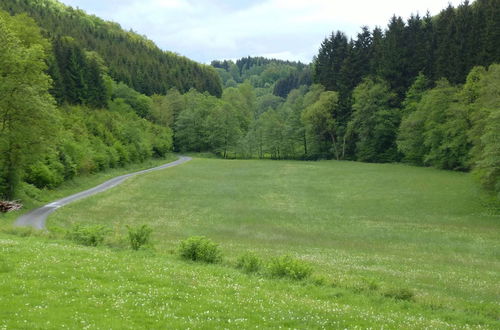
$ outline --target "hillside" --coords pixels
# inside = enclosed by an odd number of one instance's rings
[[[151,41],[145,37],[130,31],[125,31],[117,23],[109,22],[80,10],[67,6],[55,0],[1,0],[0,8],[12,14],[20,14],[25,13],[34,18],[38,25],[43,28],[47,35],[51,38],[67,36],[74,38],[80,46],[89,51],[95,51],[102,57],[109,68],[109,74],[113,79],[123,82],[138,91],[147,95],[158,94],[165,94],[170,88],[175,88],[182,92],[186,92],[193,87],[201,92],[206,91],[213,95],[220,96],[221,88],[219,78],[213,69],[173,53],[161,50]]]
[[[0,258],[0,326],[7,329],[30,328],[58,329],[63,328],[149,329],[156,328],[216,328],[237,329],[255,327],[329,328],[358,326],[375,327],[402,324],[416,328],[462,326],[462,321],[446,320],[437,313],[430,312],[428,317],[418,318],[404,308],[405,304],[386,299],[383,313],[374,313],[370,303],[381,304],[378,297],[368,297],[366,302],[357,305],[363,296],[346,289],[267,279],[249,275],[227,267],[188,263],[171,256],[155,255],[148,252],[139,253],[84,247],[65,242],[33,238],[19,238],[0,233],[0,250],[8,255]]]
[[[219,61],[204,65],[160,49],[145,37],[55,0],[0,0],[0,205],[14,205],[16,210],[0,214],[0,329],[59,329],[266,328],[500,329],[500,11],[499,0],[477,0],[446,8],[435,16],[392,17],[385,29],[363,27],[353,40],[337,30],[324,40],[311,64],[258,57]],[[58,200],[105,183],[112,188],[68,204]],[[174,150],[193,159],[181,165],[152,172],[143,170],[177,159]],[[51,213],[41,231],[19,226],[33,223],[41,205]],[[147,8],[156,11],[161,1],[152,1]],[[211,10],[201,10],[201,14],[213,19]],[[141,170],[141,175],[124,175]],[[231,33],[243,31],[243,24]]]
[[[20,199],[23,203],[42,198],[45,192],[39,189],[55,188],[65,181],[71,180],[78,176],[146,161],[153,157],[164,158],[172,148],[172,131],[167,122],[159,120],[156,103],[153,99],[136,91],[125,84],[115,82],[110,76],[98,53],[85,51],[73,38],[64,36],[50,40],[45,38],[34,20],[26,15],[10,15],[0,9],[0,42],[2,46],[0,53],[0,119],[2,123],[0,138],[0,197],[7,199]]]
[[[218,61],[212,61],[211,65],[216,68],[220,76],[225,87],[233,87],[240,83],[247,81],[255,88],[268,89],[267,92],[281,98],[286,98],[290,91],[298,88],[302,86],[308,86],[312,84],[311,66],[298,62],[264,58],[265,57],[248,57],[239,59],[234,62],[230,60]]]
[[[133,327],[161,327],[167,323],[178,327],[222,325],[229,328],[268,327],[307,327],[312,328],[358,327],[423,328],[498,327],[498,238],[498,218],[474,184],[470,175],[408,166],[329,161],[316,162],[196,159],[181,166],[128,180],[118,187],[60,209],[47,219],[50,232],[36,234],[6,227],[0,237],[4,271],[0,275],[0,287],[8,299],[0,302],[0,310],[13,316],[3,320],[8,326],[17,327],[25,320],[32,325],[42,318],[51,322],[49,327],[73,326],[78,322],[114,328]],[[179,256],[179,241],[194,235],[204,235],[219,243],[223,260],[218,265],[183,261]],[[267,268],[273,258],[287,254],[312,268],[312,276],[303,280],[282,279],[269,275]],[[78,226],[101,226],[108,229],[103,245],[96,248],[82,247],[61,238]],[[152,244],[136,252],[129,250],[126,224],[135,227],[144,223],[153,229]],[[250,251],[262,262],[260,270],[247,273],[237,268],[239,258]],[[65,303],[65,292],[71,292],[71,304]],[[11,234],[42,236],[21,239]]]

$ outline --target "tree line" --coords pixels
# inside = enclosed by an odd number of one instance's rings
[[[500,61],[499,8],[497,0],[479,0],[471,5],[466,1],[456,8],[449,6],[435,17],[413,15],[405,21],[400,17],[393,17],[385,30],[363,27],[356,39],[349,40],[343,32],[335,32],[323,42],[311,66],[256,58],[245,58],[236,62],[228,61],[213,62],[221,77],[225,87],[221,101],[191,92],[183,96],[186,102],[194,102],[195,106],[181,111],[174,121],[175,146],[179,150],[214,151],[225,157],[244,158],[332,159],[372,162],[406,162],[418,165],[464,171],[474,170],[487,188],[500,192],[500,145],[497,113],[500,108],[498,66]],[[307,80],[282,93],[276,93],[277,87],[291,75],[311,70],[314,84]],[[226,112],[228,120],[213,121],[214,114]],[[210,138],[217,131],[227,132],[222,139]],[[193,111],[197,107],[204,110]]]
[[[235,62],[230,60],[218,61],[212,61],[211,65],[216,69],[220,76],[224,87],[235,87],[236,85],[247,81],[255,88],[267,89],[272,88],[272,94],[280,97],[285,98],[291,90],[299,87],[303,85],[312,85],[312,77],[311,66],[298,62],[288,61],[258,57],[249,57],[239,59]]]
[[[385,30],[362,28],[356,39],[350,40],[341,32],[335,32],[323,42],[312,64],[248,57],[235,61],[214,61],[208,70],[209,76],[198,70],[181,77],[194,81],[184,84],[152,75],[137,85],[132,80],[117,78],[116,72],[126,72],[135,78],[134,69],[142,70],[144,63],[155,63],[157,71],[171,69],[169,62],[155,60],[158,53],[150,42],[132,33],[122,31],[113,23],[105,22],[53,1],[35,0],[30,8],[25,0],[8,0],[9,10],[15,12],[27,6],[31,15],[46,26],[46,33],[27,15],[0,14],[0,33],[2,48],[0,52],[0,123],[0,195],[9,198],[31,193],[40,188],[53,187],[78,174],[89,173],[163,155],[173,149],[179,151],[211,151],[225,158],[334,159],[373,162],[402,162],[453,170],[474,171],[487,188],[500,192],[499,90],[500,82],[499,55],[500,43],[496,0],[477,0],[472,6],[465,2],[456,9],[450,6],[435,17],[411,16],[407,21],[393,16]],[[130,48],[123,53],[142,54],[143,58],[124,63],[128,56],[115,56],[121,47]],[[225,88],[217,91],[196,84],[208,78]],[[481,34],[462,40],[458,33],[467,27]],[[68,36],[56,22],[56,17],[69,25]],[[95,41],[96,35],[107,41]],[[451,64],[443,59],[453,57]]]
[[[40,189],[52,188],[77,175],[91,173],[166,154],[172,150],[172,130],[160,121],[152,122],[153,99],[134,90],[123,83],[117,83],[107,74],[108,70],[97,54],[83,50],[69,37],[56,38],[53,49],[51,41],[45,38],[36,23],[26,15],[11,16],[7,13],[0,11],[0,127],[0,196],[8,199],[16,197],[36,197]],[[53,80],[50,75],[55,69],[59,73],[53,76],[62,81]]]

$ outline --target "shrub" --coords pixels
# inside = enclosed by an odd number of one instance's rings
[[[68,237],[72,240],[79,244],[90,246],[97,246],[103,243],[105,237],[109,230],[105,227],[100,225],[89,225],[85,226],[79,225],[75,225],[68,233]]]
[[[64,167],[58,160],[53,159],[47,160],[51,164],[46,164],[39,161],[32,165],[27,169],[26,178],[26,182],[35,186],[39,188],[53,188],[62,183],[64,179],[60,172],[64,172]]]
[[[43,194],[42,190],[31,184],[29,184],[25,182],[21,182],[20,187],[18,194],[19,199],[25,201],[27,200],[40,201],[43,199]]]
[[[137,250],[142,246],[148,243],[150,239],[151,234],[153,230],[148,226],[144,224],[142,226],[134,227],[127,226],[128,232],[128,236],[131,248],[134,250]]]
[[[189,260],[196,261],[200,261],[210,263],[216,263],[222,261],[220,249],[218,245],[209,239],[205,237],[201,236],[195,236],[187,239],[181,242],[179,251],[182,258]]]
[[[393,289],[389,289],[384,292],[384,296],[387,297],[399,300],[403,300],[408,301],[413,300],[414,294],[415,293],[411,290],[406,288],[401,288],[397,289],[395,288],[391,288]]]
[[[251,273],[258,272],[261,268],[262,263],[261,261],[255,254],[251,253],[245,253],[238,258],[237,263],[237,268],[239,268],[243,270],[243,271],[247,273]]]
[[[285,277],[290,278],[296,280],[301,280],[306,278],[310,276],[312,272],[312,268],[307,264],[300,260],[295,259],[287,255],[278,257],[272,259],[268,267],[269,272],[271,276],[276,277]]]

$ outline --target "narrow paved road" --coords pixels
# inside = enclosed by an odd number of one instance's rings
[[[105,182],[95,187],[72,195],[58,200],[33,210],[23,215],[17,219],[14,225],[17,226],[30,226],[39,229],[44,229],[46,220],[49,215],[60,207],[68,204],[80,199],[102,192],[118,185],[130,177],[175,166],[189,161],[193,158],[182,156],[178,160],[157,167],[144,170],[116,177]]]

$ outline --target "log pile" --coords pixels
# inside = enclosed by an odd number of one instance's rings
[[[21,209],[23,205],[16,201],[0,201],[0,212],[3,213],[4,213]]]

